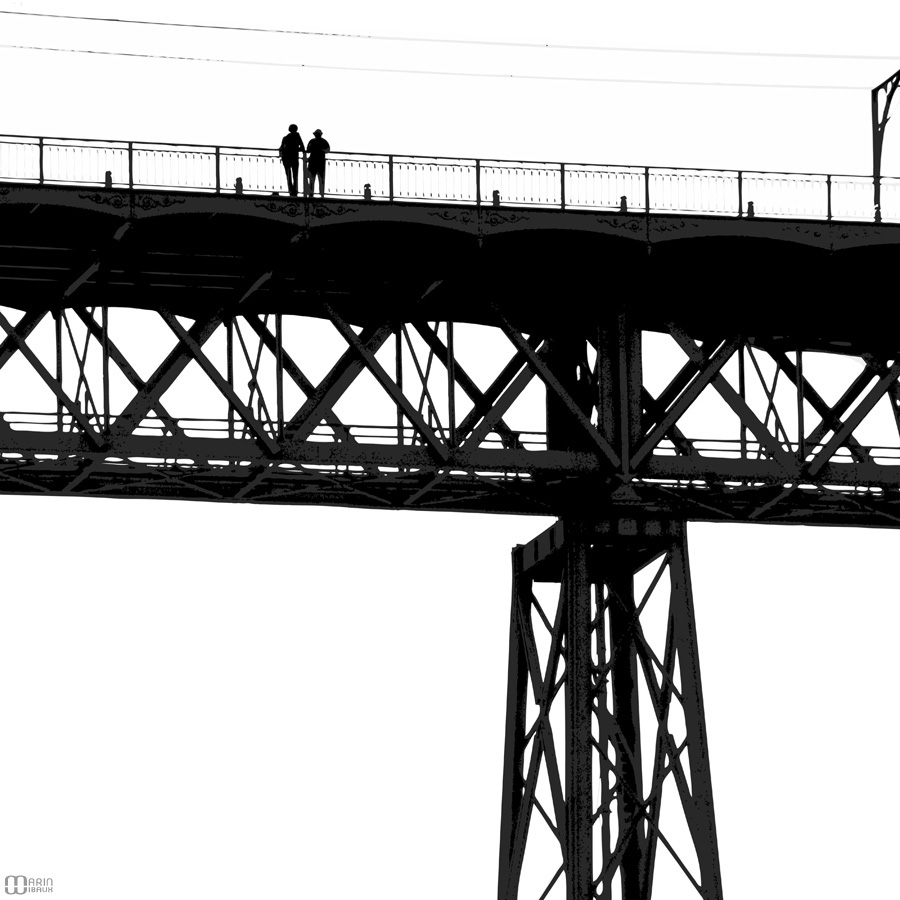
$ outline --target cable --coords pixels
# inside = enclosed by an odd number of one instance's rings
[[[650,84],[682,86],[763,88],[807,90],[836,90],[869,91],[869,87],[856,85],[818,85],[676,80],[538,75],[515,73],[490,73],[403,69],[247,60],[125,52],[10,44],[0,44],[0,48],[10,49],[168,60],[259,66],[283,67],[352,72],[507,79],[571,82]]]
[[[113,23],[274,34],[397,42],[454,44],[459,45],[608,52],[727,56],[746,57],[824,59],[874,61],[898,61],[898,56],[813,53],[796,53],[720,50],[624,47],[542,43],[426,37],[417,37],[295,30],[258,27],[176,22],[62,14],[0,10],[0,15],[9,15]]]

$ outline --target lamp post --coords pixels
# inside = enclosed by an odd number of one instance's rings
[[[900,70],[899,70],[871,91],[872,125],[873,167],[874,202],[875,222],[879,224],[882,220],[881,205],[881,168],[884,133],[888,121],[891,104],[894,94],[900,84]]]

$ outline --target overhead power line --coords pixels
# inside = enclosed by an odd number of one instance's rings
[[[127,52],[12,44],[0,44],[0,48],[9,49],[150,59],[257,66],[281,67],[322,70],[373,73],[543,81],[638,84],[715,87],[810,90],[853,91],[870,90],[867,86],[733,82],[586,76],[565,76],[512,73],[469,72],[446,70],[427,70],[318,64],[308,63],[249,60]]]
[[[435,37],[384,35],[287,29],[202,23],[192,23],[20,11],[0,10],[0,15],[9,15],[109,23],[273,34],[363,40],[497,47],[605,52],[724,56],[770,58],[791,58],[878,61],[898,61],[898,55],[876,55],[753,51],[694,49],[626,47],[532,42]]]

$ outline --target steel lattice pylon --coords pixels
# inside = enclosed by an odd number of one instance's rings
[[[698,895],[709,900],[721,900],[722,892],[685,529],[682,522],[611,521],[599,526],[566,519],[527,546],[514,549],[506,737],[498,898],[547,898],[562,879],[568,900],[650,898],[658,854],[669,854]],[[547,827],[558,843],[560,863],[552,873],[533,872],[528,892],[520,889],[534,829]],[[661,646],[654,648],[643,625],[643,616],[649,604],[663,605],[665,628]],[[555,608],[546,609],[534,594],[537,581],[559,584]],[[681,831],[667,835],[661,811],[675,805],[683,818],[666,814]],[[564,704],[564,733],[554,733],[551,710]],[[656,730],[646,731],[647,712],[651,710]]]

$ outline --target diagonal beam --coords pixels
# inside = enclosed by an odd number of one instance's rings
[[[656,422],[665,415],[665,411],[648,390],[641,386],[641,402],[646,419]],[[668,438],[682,455],[695,456],[697,452],[688,438],[674,424],[663,437]],[[634,466],[633,457],[631,466]]]
[[[875,370],[870,361],[864,356],[864,360],[867,364],[836,403],[830,409],[830,416],[828,421],[823,420],[806,438],[807,447],[815,445],[830,431],[835,430],[831,422],[836,421],[840,422],[841,418],[879,373]]]
[[[101,416],[94,398],[87,372],[87,359],[91,346],[89,333],[85,332],[83,346],[79,349],[66,309],[62,309],[59,314],[64,325],[78,369],[78,377],[76,383],[74,401],[77,405],[80,401],[81,389],[84,388],[84,398],[85,412],[89,414],[93,409],[93,415],[99,420]]]
[[[772,416],[774,435],[777,441],[780,430],[782,440],[786,443],[790,443],[790,441],[775,399],[777,384],[781,371],[777,366],[770,386],[760,366],[752,345],[748,342],[747,349],[747,355],[751,362],[759,380],[760,385],[767,399],[767,404],[763,425],[768,429],[770,415]]]
[[[740,346],[740,338],[734,338],[725,342],[714,352],[706,358],[691,356],[691,361],[697,364],[698,373],[692,382],[687,385],[650,433],[632,457],[632,465],[634,469],[647,457],[671,429],[675,427],[680,418],[697,399],[705,388],[709,385]]]
[[[691,382],[697,372],[702,370],[704,362],[712,358],[718,347],[711,342],[707,342],[700,348],[703,358],[702,362],[697,362],[692,358],[687,359],[682,367],[658,396],[655,401],[660,409],[656,418],[652,417],[644,424],[647,431],[652,430],[659,422],[659,417],[665,414],[666,410],[672,405]]]
[[[731,408],[740,420],[755,436],[761,445],[766,448],[770,456],[781,465],[789,477],[796,477],[797,464],[794,456],[786,451],[756,415],[746,402],[719,372],[711,381],[713,387]],[[701,363],[703,356],[695,341],[673,323],[669,323],[667,327],[670,333],[685,353],[696,362]]]
[[[194,357],[190,348],[180,340],[153,374],[126,407],[117,417],[110,430],[111,436],[115,438],[123,437],[133,432],[141,423],[149,411],[183,371]],[[205,318],[198,319],[187,332],[195,346],[201,346],[206,342],[222,323],[224,313],[220,310]]]
[[[330,320],[352,348],[359,354],[366,366],[429,445],[435,457],[444,463],[449,457],[448,448],[409,401],[377,360],[366,344],[326,301],[323,306]]]
[[[466,449],[477,448],[490,432],[494,430],[495,424],[508,410],[535,376],[534,370],[526,367],[522,369],[496,401],[478,425],[471,432],[462,444]]]
[[[124,375],[139,392],[147,386],[116,345],[107,335],[106,340],[110,358],[117,364]],[[102,343],[104,337],[102,329],[93,316],[89,315],[84,307],[72,307],[73,311],[78,316],[95,339]],[[182,435],[182,430],[174,418],[169,415],[161,403],[154,401],[152,407],[158,417],[174,435]]]
[[[257,439],[265,448],[272,458],[280,453],[278,442],[267,433],[262,424],[253,413],[243,402],[231,386],[212,363],[203,351],[200,345],[168,310],[159,310],[160,315],[197,362],[213,383],[246,423]]]
[[[490,408],[490,403],[475,383],[468,375],[456,358],[453,362],[455,380],[471,400],[476,408],[480,407],[486,410]],[[413,326],[444,366],[449,369],[450,357],[449,350],[434,330],[426,324],[413,323]],[[509,446],[518,449],[522,447],[517,434],[510,429],[500,417],[493,428]]]
[[[809,402],[811,406],[820,417],[823,424],[833,431],[837,431],[841,426],[841,420],[805,377],[800,376],[797,367],[787,356],[785,352],[779,349],[774,348],[765,350],[773,360],[784,372],[799,391],[802,384],[803,399]],[[855,462],[865,462],[867,458],[867,453],[851,435],[846,442]]]
[[[457,428],[457,437],[459,441],[463,440],[483,417],[489,413],[514,376],[518,373],[526,361],[524,354],[517,350],[514,355],[497,376],[489,387],[483,392],[481,400],[475,402],[474,406]],[[542,343],[542,339],[532,336],[528,340],[529,345],[536,350]]]
[[[305,375],[293,359],[282,346],[280,352],[283,368],[307,397],[315,393],[316,387]],[[276,339],[269,328],[254,314],[246,314],[243,318],[273,355],[277,354],[278,348]],[[353,442],[354,438],[350,435],[349,427],[343,425],[340,419],[330,409],[324,412],[323,418],[341,439]]]
[[[332,368],[285,427],[285,435],[295,442],[305,441],[318,425],[332,409],[334,405],[356,378],[364,370],[364,363],[355,350],[348,347]],[[363,329],[359,339],[369,352],[375,353],[394,331],[387,323],[377,326],[369,326]]]
[[[134,378],[128,376],[128,370],[121,363],[128,363],[121,354],[120,367],[137,389],[136,395],[118,416],[109,431],[109,438],[113,442],[129,435],[138,427],[151,409],[162,411],[174,434],[180,430],[174,420],[167,416],[159,399],[174,382],[193,357],[183,343],[178,343],[147,382],[143,382],[132,369]],[[206,319],[198,319],[188,332],[198,345],[202,346],[222,323],[226,310],[224,306]],[[72,491],[91,475],[103,462],[86,460],[80,472],[66,487],[66,491]],[[272,276],[272,272],[268,271],[257,277],[242,293],[235,305],[239,306],[256,293]],[[114,239],[120,238],[125,231],[121,228]],[[297,241],[296,235],[290,244]],[[108,343],[112,354],[112,345]]]
[[[429,352],[424,371],[421,364],[405,323],[400,323],[399,328],[399,334],[405,339],[407,347],[421,385],[421,391],[416,409],[421,413],[427,399],[429,406],[429,420],[433,417],[439,430],[443,430],[443,426],[440,420],[437,407],[429,387],[429,381],[435,355],[433,351]],[[448,370],[448,383],[450,383],[450,374]],[[399,352],[402,352],[402,345]]]
[[[872,410],[878,401],[886,395],[891,385],[895,383],[900,375],[900,361],[896,361],[881,377],[843,422],[842,426],[837,430],[806,469],[805,475],[811,479],[815,477],[863,420]]]
[[[34,352],[27,344],[24,338],[20,337],[6,317],[0,311],[0,325],[10,338],[14,340],[18,346],[19,351],[23,354],[35,371],[47,385],[77,423],[95,450],[104,450],[105,444],[86,418],[80,409],[64,391],[56,378],[51,375]]]
[[[48,313],[48,310],[36,310],[24,314],[14,328],[12,334],[8,334],[0,346],[0,369],[4,366],[14,354],[20,350],[21,342],[25,340]]]
[[[900,436],[900,385],[896,382],[889,386],[888,393],[890,397],[890,403],[898,433]],[[879,360],[870,354],[863,354],[862,357],[868,366],[878,375],[883,375],[887,370],[887,366]],[[851,438],[847,440],[846,444],[849,448],[852,442],[856,442]]]
[[[621,460],[607,440],[591,422],[565,388],[518,330],[511,325],[500,310],[498,304],[493,304],[493,309],[502,329],[514,346],[522,352],[530,365],[549,389],[553,391],[576,421],[588,434],[603,456],[616,468],[621,468]]]
[[[708,755],[708,746],[700,672],[699,653],[689,566],[687,538],[683,538],[673,549],[670,571],[671,593],[671,608],[674,614],[679,671],[684,699],[682,706],[687,737],[690,741],[691,805],[686,810],[689,828],[693,835],[703,888],[702,895],[712,900],[722,900],[721,874],[717,840],[712,786]],[[657,825],[655,832],[663,839]],[[667,843],[668,850],[675,853]]]

